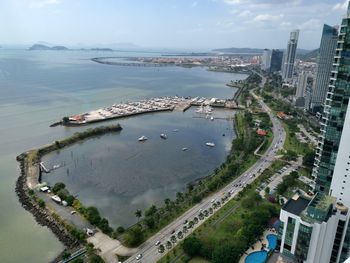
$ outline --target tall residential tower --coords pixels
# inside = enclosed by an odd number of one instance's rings
[[[317,60],[317,67],[315,84],[311,100],[310,110],[315,113],[317,112],[321,112],[328,90],[329,80],[332,68],[335,50],[337,42],[338,31],[336,27],[334,27],[324,24],[323,28],[320,46],[319,52]]]
[[[329,82],[328,91],[326,96],[321,124],[321,132],[318,143],[313,171],[315,181],[314,188],[315,192],[313,195],[295,196],[282,207],[280,215],[281,223],[278,234],[278,248],[280,252],[293,258],[298,262],[311,263],[343,263],[350,255],[350,149],[350,106],[349,102],[350,92],[350,11],[347,17],[343,19],[338,38]]]
[[[292,78],[294,71],[294,65],[296,54],[297,47],[299,34],[299,30],[295,30],[290,33],[290,38],[288,42],[287,48],[284,54],[282,66],[282,78],[284,81],[288,81]]]

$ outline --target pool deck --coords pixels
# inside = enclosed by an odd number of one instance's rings
[[[246,250],[244,255],[241,258],[239,262],[240,263],[245,263],[245,259],[250,253],[258,251],[261,251],[262,244],[263,242],[267,248],[269,244],[267,238],[266,240],[266,236],[270,234],[276,234],[274,235],[278,234],[274,231],[269,230],[265,230],[263,234],[260,238],[262,239],[262,242],[260,241],[258,241],[253,245],[254,249],[251,248],[251,247],[247,250]]]

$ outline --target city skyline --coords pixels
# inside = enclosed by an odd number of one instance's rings
[[[153,0],[147,3],[140,1],[104,1],[103,5],[95,1],[47,0],[5,0],[0,3],[0,15],[7,22],[0,25],[0,45],[19,44],[29,45],[40,41],[71,46],[84,45],[109,45],[120,42],[133,43],[136,47],[149,48],[172,48],[198,50],[209,50],[215,48],[235,47],[270,48],[283,48],[291,30],[300,29],[300,36],[299,47],[305,49],[314,49],[318,47],[324,22],[333,26],[339,23],[338,17],[343,15],[346,9],[346,1],[338,0],[311,1],[299,0],[288,1],[288,5],[280,1],[272,0],[257,1],[253,0],[242,0],[162,1]]]

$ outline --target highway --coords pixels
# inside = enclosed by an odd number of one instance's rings
[[[273,114],[267,105],[251,91],[252,96],[257,99],[263,110],[267,112],[273,124],[272,130],[274,135],[273,140],[270,146],[257,162],[245,172],[229,184],[216,193],[204,199],[198,204],[193,207],[149,239],[139,247],[137,252],[127,260],[124,262],[134,262],[151,263],[156,262],[165,254],[175,246],[175,244],[169,249],[165,249],[164,253],[158,253],[158,246],[154,245],[159,240],[164,246],[168,240],[169,241],[175,230],[175,235],[180,231],[182,231],[185,225],[184,222],[190,221],[202,211],[208,210],[213,205],[213,201],[221,201],[221,197],[228,196],[228,192],[231,196],[226,199],[225,203],[234,197],[247,185],[251,183],[267,168],[268,168],[275,159],[275,156],[279,149],[283,148],[286,135],[281,122]],[[186,232],[182,239],[189,235],[206,220],[212,215],[210,214],[202,220],[201,220]],[[213,209],[214,213],[222,207],[222,204],[219,208]],[[135,259],[138,254],[143,256],[139,259]],[[178,239],[176,243],[180,241]]]

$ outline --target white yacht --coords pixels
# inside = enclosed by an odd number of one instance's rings
[[[213,121],[214,119],[213,115],[212,117],[211,115],[210,120]]]
[[[142,137],[138,138],[138,141],[146,141],[148,138],[145,136],[140,136]]]
[[[216,145],[212,142],[207,142],[206,145],[210,147],[214,147]]]
[[[187,151],[188,149],[189,148],[186,147],[182,148],[182,151]]]
[[[160,137],[163,139],[167,139],[167,135],[162,133],[161,135],[160,133]]]

